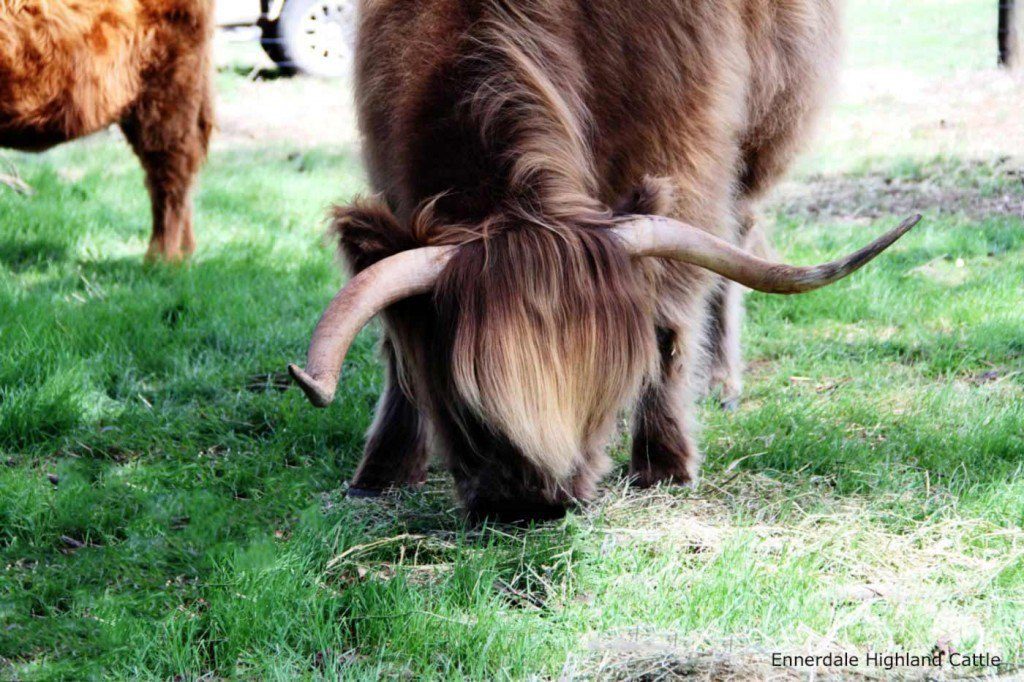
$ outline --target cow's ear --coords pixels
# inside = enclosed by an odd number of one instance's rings
[[[406,230],[404,230],[387,204],[380,197],[360,197],[353,200],[351,204],[335,206],[332,211],[331,232],[337,235],[341,254],[354,272],[358,272],[381,260],[413,246]]]
[[[645,176],[637,187],[619,201],[615,207],[615,214],[662,215],[667,215],[671,211],[674,199],[673,185],[669,179],[649,176]]]

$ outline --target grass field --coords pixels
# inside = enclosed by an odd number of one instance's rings
[[[102,136],[35,157],[6,154],[36,194],[25,197],[0,186],[0,679],[431,678],[501,679],[699,676],[742,679],[766,674],[771,652],[912,651],[992,652],[1015,664],[1024,662],[1024,233],[1020,165],[919,156],[914,145],[856,162],[853,173],[801,181],[825,190],[821,197],[774,205],[778,249],[790,262],[819,262],[863,243],[902,216],[884,217],[900,198],[925,210],[926,222],[868,269],[833,287],[798,298],[750,296],[747,328],[748,389],[738,413],[704,409],[705,478],[700,488],[633,492],[625,483],[624,449],[614,452],[619,465],[597,501],[560,522],[525,529],[464,525],[444,472],[436,470],[426,488],[378,501],[345,500],[344,482],[354,470],[381,381],[371,327],[350,354],[340,400],[327,411],[314,411],[280,374],[286,363],[303,357],[310,329],[341,278],[320,236],[326,207],[364,187],[356,154],[345,147],[219,146],[204,173],[197,199],[200,250],[190,267],[141,266],[150,217],[138,165],[118,139]],[[852,62],[860,69],[884,58],[927,77],[986,65],[989,3],[920,1],[943,16],[937,23],[922,8],[892,22],[898,3],[864,0],[853,9],[854,34]],[[979,38],[951,40],[936,63],[933,32],[955,27]],[[850,108],[834,126],[864,115]],[[845,155],[820,167],[847,165]]]

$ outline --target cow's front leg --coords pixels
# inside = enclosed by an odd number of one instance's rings
[[[152,233],[146,260],[180,260],[192,254],[196,244],[193,228],[191,192],[207,152],[214,123],[211,86],[204,66],[180,64],[176,73],[197,68],[197,73],[164,83],[171,75],[151,82],[137,105],[121,123],[121,127],[144,168],[152,209]]]
[[[363,458],[347,491],[350,497],[371,497],[381,495],[385,490],[411,485],[422,485],[426,480],[429,457],[424,419],[417,408],[402,389],[397,379],[397,363],[390,343],[385,341],[384,352],[387,363],[386,385],[378,404],[375,419],[367,435]]]
[[[163,170],[148,170],[147,175],[152,207],[153,227],[150,241],[146,254],[146,261],[177,261],[188,257],[195,250],[195,239],[193,230],[192,211],[188,188],[184,181],[177,178],[165,181]]]
[[[694,401],[692,393],[694,348],[692,344],[698,339],[689,339],[685,329],[658,328],[658,339],[661,362],[660,376],[643,390],[635,411],[630,474],[638,487],[648,487],[661,483],[694,484],[698,478],[701,454],[693,436],[694,427],[692,415]]]
[[[180,260],[191,254],[195,248],[192,218],[191,191],[205,153],[205,143],[192,139],[165,146],[160,144],[161,140],[152,140],[143,126],[145,122],[133,118],[121,124],[126,136],[140,160],[146,175],[146,185],[150,195],[152,216],[152,230],[150,242],[146,255],[146,260]]]

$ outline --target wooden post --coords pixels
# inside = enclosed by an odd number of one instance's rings
[[[1012,69],[1020,67],[1024,61],[1024,56],[1022,54],[1020,17],[1022,13],[1018,9],[1016,0],[998,0],[999,4],[998,16],[999,20],[998,33],[999,65],[1005,68]]]

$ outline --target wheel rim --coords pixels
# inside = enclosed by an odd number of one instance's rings
[[[300,21],[299,42],[304,58],[314,70],[326,73],[343,73],[350,61],[355,35],[355,3],[351,0],[332,0],[313,4],[305,13]]]

